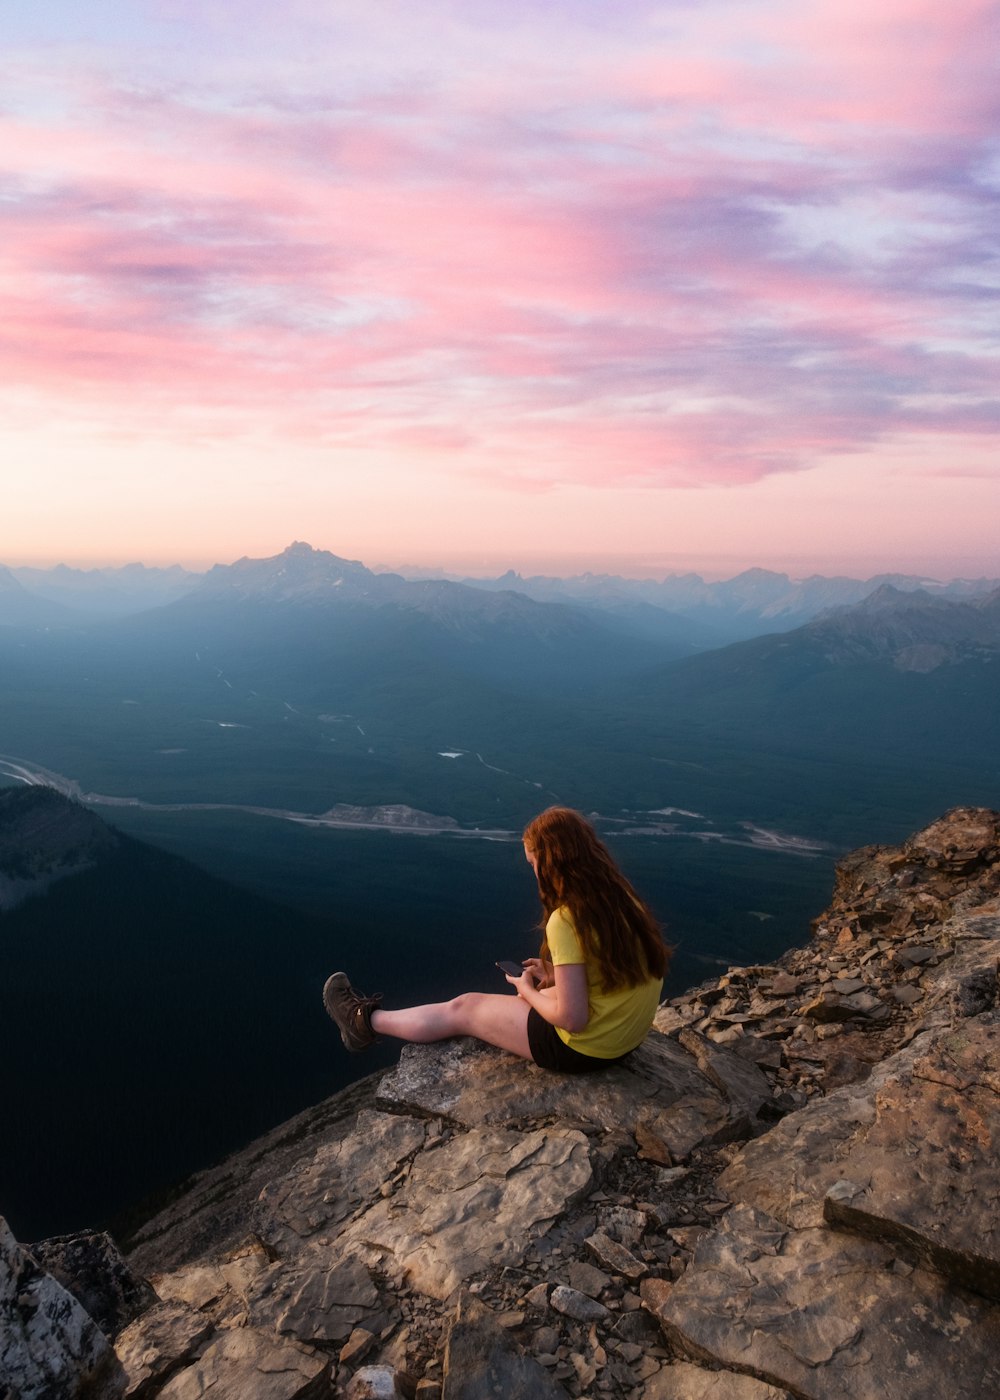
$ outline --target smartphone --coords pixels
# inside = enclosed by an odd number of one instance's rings
[[[521,964],[508,960],[501,960],[496,963],[497,967],[506,974],[515,977],[520,977],[523,973],[525,969]]]

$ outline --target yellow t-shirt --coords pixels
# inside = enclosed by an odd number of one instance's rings
[[[553,965],[585,964],[587,973],[589,1014],[588,1024],[583,1031],[574,1034],[555,1026],[557,1034],[564,1043],[581,1053],[604,1059],[616,1058],[635,1048],[643,1040],[651,1025],[662,994],[662,979],[654,978],[632,987],[620,988],[610,992],[604,991],[597,966],[587,961],[569,910],[564,907],[551,913],[546,925],[546,940]]]

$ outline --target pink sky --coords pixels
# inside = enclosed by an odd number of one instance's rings
[[[997,210],[1000,8],[975,0],[933,5],[922,0],[705,0],[701,5],[509,0],[241,3],[212,8],[186,0],[15,3],[4,25],[0,222],[0,441],[5,483],[0,562],[212,562],[275,553],[296,537],[365,562],[491,569],[733,572],[753,563],[803,572],[1000,574]]]

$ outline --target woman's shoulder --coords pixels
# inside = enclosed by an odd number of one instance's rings
[[[584,954],[583,945],[571,912],[567,906],[561,906],[550,914],[546,923],[546,942],[555,963],[583,960]]]

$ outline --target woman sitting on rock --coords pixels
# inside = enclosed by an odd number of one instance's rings
[[[473,1036],[555,1071],[574,1073],[592,1071],[618,1062],[644,1039],[658,1006],[669,956],[656,923],[592,827],[577,811],[554,806],[536,817],[523,832],[525,854],[536,875],[543,911],[544,936],[539,957],[525,960],[520,976],[504,975],[518,995],[465,993],[449,1001],[395,1010],[381,1009],[381,997],[358,995],[343,972],[332,974],[324,988],[324,1006],[339,1028],[344,1045],[353,1052],[369,1047],[380,1034],[422,1044],[457,1036]]]

